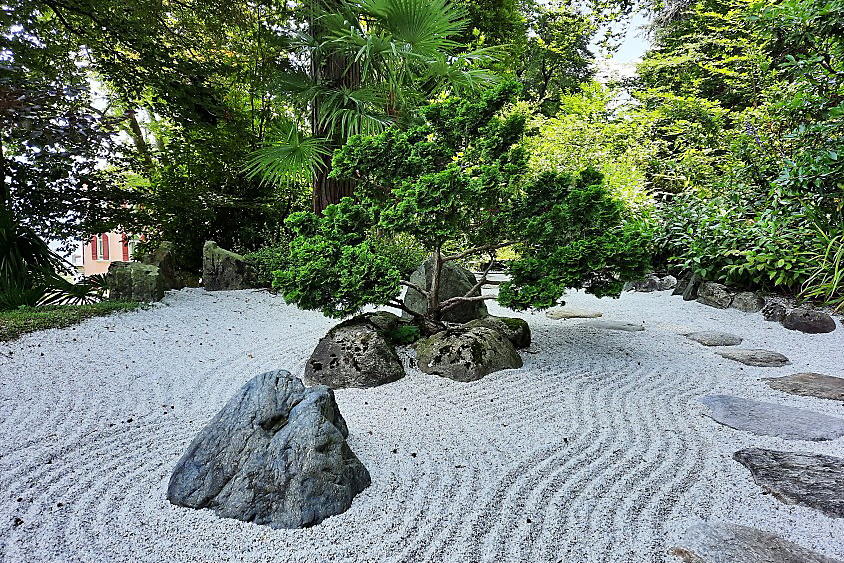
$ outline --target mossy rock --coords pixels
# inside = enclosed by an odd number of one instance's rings
[[[254,269],[243,256],[222,248],[212,241],[207,241],[203,248],[203,282],[205,289],[210,291],[247,289],[257,286],[257,276]]]
[[[516,349],[521,349],[528,348],[531,343],[531,334],[528,323],[524,319],[490,316],[469,322],[464,325],[467,328],[484,327],[491,328],[500,332],[509,339]]]
[[[476,381],[493,372],[505,369],[513,369],[522,367],[522,360],[512,343],[501,331],[484,326],[468,327],[464,326],[443,331],[417,342],[415,346],[419,368],[426,373],[445,377],[462,382]]]
[[[389,331],[400,325],[400,320],[397,316],[384,312],[360,315],[336,325],[320,340],[305,367],[304,380],[310,384],[321,384],[335,389],[347,387],[372,387],[392,382],[404,377],[405,371],[393,345],[388,338]]]

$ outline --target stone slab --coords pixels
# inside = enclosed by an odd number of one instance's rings
[[[791,363],[787,357],[779,353],[761,349],[737,349],[735,350],[727,350],[716,352],[722,357],[748,365],[759,367],[780,367]]]
[[[556,320],[578,318],[595,318],[600,317],[604,314],[602,312],[570,307],[555,307],[546,311],[545,315],[549,318]]]
[[[687,563],[843,563],[838,560],[830,558],[784,539],[776,535],[753,528],[726,523],[708,522],[694,525],[687,530],[679,546],[670,550],[674,556]]]
[[[710,395],[701,398],[700,402],[709,408],[709,416],[719,423],[734,429],[750,432],[759,435],[776,436],[784,439],[816,441],[833,440],[844,435],[844,419],[834,417],[812,411],[765,402],[751,400],[729,395]]]
[[[595,328],[611,330],[615,330],[631,332],[643,331],[645,330],[644,326],[645,325],[621,321],[605,320],[600,320],[589,322],[584,325]]]
[[[778,378],[765,378],[766,383],[772,388],[792,394],[840,401],[844,402],[844,378],[831,376],[815,373],[797,373],[789,376]]]
[[[733,346],[739,344],[744,340],[740,337],[729,333],[717,331],[701,331],[687,334],[686,337],[705,346]]]
[[[756,448],[751,448],[737,451],[732,457],[750,470],[755,482],[768,491],[781,502],[803,506],[818,510],[831,517],[844,518],[844,459],[818,454],[786,452]]]

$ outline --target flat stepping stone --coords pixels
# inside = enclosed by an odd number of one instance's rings
[[[701,331],[687,334],[686,337],[705,346],[733,346],[739,344],[744,340],[740,337],[729,333],[716,331]]]
[[[767,385],[774,389],[792,394],[840,401],[844,402],[844,378],[831,376],[815,373],[797,373],[789,376],[778,378],[765,378]]]
[[[728,350],[716,352],[721,356],[747,365],[761,367],[780,367],[790,363],[789,359],[785,356],[776,352],[760,349],[740,349],[736,350]]]
[[[844,435],[844,419],[834,417],[812,411],[765,402],[751,400],[729,395],[710,395],[700,399],[700,402],[709,408],[708,416],[720,424],[739,430],[746,431],[759,435],[776,436],[784,439],[816,441],[833,440]]]
[[[732,457],[750,470],[755,482],[768,491],[781,502],[803,506],[818,510],[831,517],[844,518],[844,459],[817,454],[785,452],[756,448],[751,448],[737,451]]]
[[[602,316],[602,312],[588,310],[569,307],[556,307],[550,309],[545,313],[547,317],[555,320],[577,318],[596,318]]]
[[[588,326],[601,329],[625,331],[630,332],[644,331],[644,325],[622,321],[602,320],[594,321],[584,324]]]
[[[784,539],[779,536],[753,528],[731,524],[714,522],[697,524],[687,529],[680,546],[670,550],[672,554],[687,563],[843,563],[839,560],[830,558]]]

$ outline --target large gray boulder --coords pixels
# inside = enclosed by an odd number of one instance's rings
[[[791,311],[785,316],[781,322],[784,327],[791,330],[795,330],[810,334],[827,333],[834,331],[836,327],[834,319],[829,315],[821,311],[801,307]]]
[[[679,546],[669,551],[685,563],[841,563],[843,562],[809,550],[773,534],[749,527],[717,522],[697,523],[687,530]]]
[[[809,507],[818,510],[831,517],[844,518],[844,459],[819,454],[787,452],[755,448],[748,448],[734,453],[733,458],[750,470],[755,482],[768,491],[781,502]]]
[[[439,297],[440,301],[444,301],[453,297],[464,296],[476,285],[477,281],[473,273],[450,262],[445,262],[441,271]],[[476,301],[463,303],[445,313],[442,320],[455,323],[464,323],[487,316],[487,308],[483,301]],[[433,271],[433,258],[429,257],[411,276],[409,282],[430,291]],[[408,288],[404,300],[405,306],[411,310],[423,315],[427,310],[427,300],[425,296],[412,288]],[[471,296],[481,296],[480,288],[473,292]],[[410,314],[405,312],[402,317],[409,318]]]
[[[519,368],[523,365],[522,359],[509,339],[497,330],[486,327],[477,327],[471,328],[459,327],[440,332],[426,339],[418,341],[415,346],[419,368],[426,373],[445,377],[462,382],[476,381],[488,374],[499,370]]]
[[[214,241],[207,241],[203,248],[203,282],[205,289],[211,291],[248,289],[255,286],[257,279],[254,269],[247,262],[243,256],[219,247]]]
[[[725,309],[729,307],[733,299],[733,293],[725,286],[721,284],[713,282],[703,282],[698,291],[697,301],[706,305],[721,309]]]
[[[653,292],[660,289],[660,277],[650,274],[644,278],[637,280],[628,282],[624,284],[623,289],[624,291],[645,292]]]
[[[123,301],[156,302],[164,298],[165,284],[158,267],[137,262],[111,262],[106,277],[106,284],[109,290],[109,299]]]
[[[358,387],[363,388],[376,386],[392,382],[404,377],[405,371],[393,346],[389,341],[388,332],[399,325],[399,318],[389,313],[383,312],[361,315],[335,326],[319,342],[305,366],[304,378],[307,383],[326,385],[332,388]]]
[[[491,328],[497,330],[510,340],[514,347],[518,349],[528,348],[531,343],[531,334],[528,323],[522,319],[491,316],[475,320],[465,324],[465,328],[484,327]]]
[[[333,391],[323,386],[305,388],[301,381],[282,370],[259,374],[241,388],[215,417],[200,431],[176,465],[169,483],[167,497],[172,504],[193,508],[210,508],[222,516],[279,528],[301,528],[317,524],[327,517],[342,513],[350,507],[353,497],[370,484],[370,475],[346,443],[348,430],[335,402]]]

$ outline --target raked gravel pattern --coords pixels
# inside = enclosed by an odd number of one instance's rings
[[[760,379],[804,371],[844,376],[844,331],[808,336],[733,309],[719,310],[662,293],[625,293],[619,300],[598,300],[579,292],[567,297],[569,306],[603,311],[603,319],[645,324],[642,333],[588,328],[589,319],[553,320],[540,313],[523,313],[533,331],[533,344],[524,354],[524,369],[496,372],[475,383],[460,383],[410,369],[407,378],[378,388],[337,390],[336,398],[351,431],[349,444],[371,473],[373,484],[356,498],[350,510],[306,530],[274,530],[168,504],[165,493],[171,470],[193,437],[237,389],[257,373],[282,368],[300,376],[311,350],[334,322],[314,312],[300,311],[264,291],[210,292],[191,289],[169,293],[164,302],[145,310],[90,320],[76,327],[37,333],[0,345],[0,553],[4,562],[54,561],[73,562],[327,562],[676,562],[669,552],[689,526],[704,520],[730,522],[766,530],[828,556],[844,558],[844,519],[832,519],[808,508],[784,505],[755,485],[749,472],[731,458],[736,449],[756,447],[844,456],[844,438],[822,443],[787,441],[724,428],[707,417],[698,399],[705,394],[723,393],[844,416],[844,404],[775,392]],[[742,347],[766,348],[787,354],[793,364],[780,368],[754,368],[726,360],[681,335],[692,331],[726,329],[745,338]],[[513,314],[491,304],[491,314]]]

